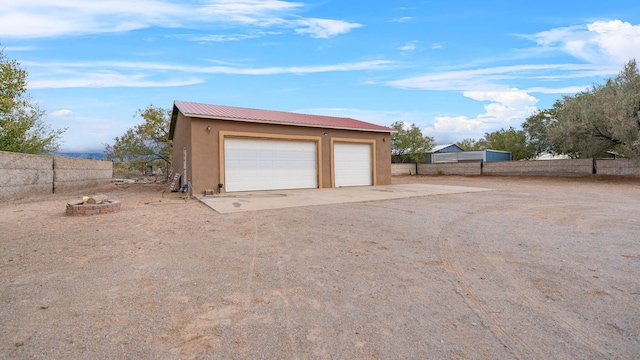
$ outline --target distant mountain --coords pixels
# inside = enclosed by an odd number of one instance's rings
[[[91,159],[96,160],[101,160],[105,158],[105,154],[103,153],[86,153],[64,152],[60,152],[56,155],[75,158]]]

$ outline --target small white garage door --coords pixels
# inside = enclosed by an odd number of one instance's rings
[[[243,138],[224,138],[225,162],[225,188],[226,192],[241,191],[312,188],[318,188],[317,157],[317,151],[316,142],[310,141],[297,141]]]
[[[367,186],[373,184],[372,163],[372,144],[348,143],[336,142],[334,145],[334,182],[336,187],[349,186]]]

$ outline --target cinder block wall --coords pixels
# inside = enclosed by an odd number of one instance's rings
[[[109,161],[101,161],[53,156],[25,154],[0,151],[0,201],[14,200],[30,196],[46,195],[55,192],[63,192],[78,189],[91,187],[111,182],[113,175],[113,164]]]
[[[0,152],[0,201],[4,201],[17,199],[32,195],[51,194],[53,190],[53,177],[52,156],[46,156],[5,152]]]
[[[406,175],[416,175],[416,164],[410,164],[392,163],[391,166],[391,176]]]
[[[82,159],[54,156],[53,158],[54,180],[54,192],[59,193],[81,188],[86,188],[104,184],[111,181],[113,174],[113,164],[109,161],[99,161],[87,159]]]
[[[565,160],[522,161],[494,162],[484,163],[483,174],[488,175],[541,176],[581,176],[593,174],[593,159],[569,159]]]
[[[601,159],[596,161],[596,173],[602,175],[634,176],[640,176],[640,160],[618,159],[614,160],[610,159]]]
[[[424,164],[418,164],[418,175],[459,175],[466,176],[481,175],[481,162],[464,162],[460,163],[446,163]]]

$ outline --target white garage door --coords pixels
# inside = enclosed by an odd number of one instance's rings
[[[336,142],[334,145],[334,167],[335,187],[350,186],[363,186],[372,185],[372,159],[371,144],[351,143],[346,143]]]
[[[225,158],[225,188],[227,192],[240,191],[314,188],[318,188],[317,161],[316,143],[311,141],[295,141],[264,139],[234,138],[225,138],[224,142]]]

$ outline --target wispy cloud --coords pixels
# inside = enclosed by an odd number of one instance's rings
[[[408,16],[404,16],[406,17],[397,18],[392,20],[392,22],[395,22],[402,23],[410,21],[414,19],[414,17]]]
[[[312,37],[317,38],[327,38],[342,34],[347,33],[356,28],[362,27],[363,25],[356,23],[350,23],[345,21],[313,18],[308,18],[295,21],[301,28],[294,29],[297,34],[308,34]]]
[[[8,52],[26,52],[35,51],[39,49],[38,47],[32,46],[9,46],[5,47],[2,48]]]
[[[61,110],[55,111],[51,113],[50,112],[50,116],[55,117],[61,117],[68,116],[73,114],[73,111],[65,109]]]
[[[386,60],[373,60],[369,61],[323,65],[255,68],[249,67],[217,66],[200,66],[139,62],[86,62],[64,63],[39,63],[31,62],[25,63],[32,69],[36,69],[31,74],[30,89],[55,88],[86,87],[164,87],[185,86],[201,83],[206,80],[196,75],[225,74],[250,75],[308,74],[330,72],[360,71],[382,69],[394,63]],[[188,78],[178,77],[166,79],[166,71],[186,73]],[[154,80],[156,76],[162,80]]]
[[[222,42],[237,41],[249,39],[259,38],[265,35],[265,31],[252,34],[218,34],[200,35],[190,34],[170,35],[166,37],[172,38],[181,39],[189,41],[202,42]]]
[[[409,52],[415,51],[417,48],[417,41],[412,41],[414,42],[410,42],[399,48],[400,51],[401,49],[404,53]]]
[[[40,79],[32,80],[28,83],[30,89],[88,88],[127,87],[143,88],[150,87],[173,87],[184,86],[202,83],[204,80],[198,78],[151,80],[149,75],[143,74],[126,74],[110,71],[106,72],[72,72],[63,77],[52,79]]]
[[[587,85],[582,86],[571,86],[555,88],[547,87],[531,87],[524,90],[530,93],[554,94],[573,94],[584,91],[591,87]]]
[[[177,28],[193,28],[195,24],[200,29],[223,25],[253,29],[277,28],[292,29],[297,33],[319,38],[326,38],[346,33],[363,25],[340,20],[311,18],[302,17],[298,14],[303,7],[303,3],[280,0],[207,0],[196,4],[190,3],[176,3],[165,0],[140,0],[133,2],[125,0],[97,0],[89,2],[69,0],[60,0],[53,3],[47,0],[22,0],[3,4],[3,9],[0,13],[0,36],[6,38],[39,38],[120,32],[124,32],[152,27]],[[259,33],[265,35],[269,32]]]
[[[431,45],[431,49],[442,49],[443,47],[443,45],[439,43],[434,43]]]
[[[568,76],[583,77],[615,73],[616,68],[607,68],[603,71],[599,71],[597,67],[589,64],[541,64],[537,65],[521,65],[503,66],[473,69],[449,71],[432,73],[388,82],[389,86],[411,89],[457,91],[480,91],[506,89],[510,87],[512,82],[527,79],[539,79],[543,77],[548,80],[564,78]]]
[[[296,109],[295,112],[330,116],[347,117],[369,122],[380,125],[389,126],[396,121],[401,121],[410,124],[414,123],[419,124],[425,120],[425,115],[421,113],[417,113],[408,111],[391,111],[369,110],[350,108],[307,108],[305,109]]]

